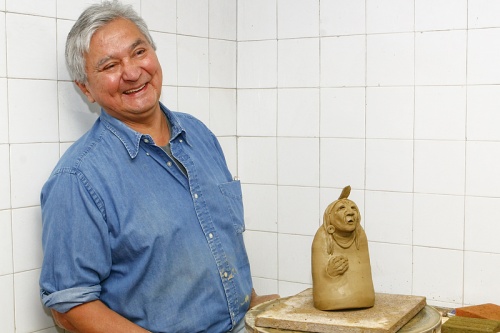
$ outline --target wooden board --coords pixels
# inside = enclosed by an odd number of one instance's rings
[[[376,293],[375,304],[372,308],[340,311],[322,311],[314,308],[312,298],[312,289],[308,289],[296,295],[276,300],[255,317],[255,327],[261,327],[272,328],[290,331],[324,333],[332,332],[341,333],[393,333],[397,331],[426,306],[425,297],[417,296],[384,294]]]

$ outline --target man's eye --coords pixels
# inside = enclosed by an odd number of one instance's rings
[[[144,49],[140,49],[136,51],[137,56],[138,55],[141,55],[146,52],[145,51]]]
[[[106,65],[103,69],[104,70],[109,70],[115,67],[115,64],[110,64]]]

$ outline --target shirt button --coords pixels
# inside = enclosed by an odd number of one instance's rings
[[[211,233],[208,235],[211,240],[213,238],[213,234]]]
[[[178,141],[181,143],[184,141],[181,139]]]
[[[198,199],[198,195],[196,192],[194,195],[195,200],[196,199]]]
[[[228,273],[226,272],[225,271],[223,275],[226,279],[228,277]]]
[[[172,166],[172,162],[168,161],[167,164],[167,166],[171,167]]]
[[[146,155],[149,156],[150,156],[150,154],[146,152]]]
[[[146,143],[149,143],[149,140],[147,139],[142,140]]]

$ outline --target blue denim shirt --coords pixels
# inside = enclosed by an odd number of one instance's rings
[[[153,332],[226,332],[242,320],[248,308],[251,294],[251,280],[249,264],[243,241],[244,224],[241,187],[239,181],[234,181],[228,169],[220,146],[215,136],[200,121],[189,115],[170,111],[161,105],[171,125],[170,145],[173,155],[187,170],[187,177],[164,151],[154,143],[152,137],[136,132],[103,111],[93,127],[64,154],[44,187],[41,194],[44,258],[40,280],[42,302],[46,306],[63,313],[80,304],[99,299],[112,309],[137,324]]]

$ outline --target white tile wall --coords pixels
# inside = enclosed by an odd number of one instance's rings
[[[8,210],[0,210],[0,276],[13,273],[13,256],[12,239],[12,235],[11,212]]]
[[[9,116],[9,134],[11,143],[55,142],[57,142],[59,137],[58,128],[57,85],[57,81],[44,80],[8,79],[8,86]],[[25,96],[29,92],[30,97]],[[34,105],[33,100],[38,102]]]
[[[432,248],[413,246],[413,294],[418,295],[425,295],[429,302],[433,302],[442,306],[453,307],[454,304],[461,304],[463,301],[463,277],[464,271],[463,267],[464,259],[464,253],[461,251],[439,248]]]
[[[319,198],[319,189],[315,187],[282,186],[278,186],[278,233],[292,234],[309,235],[314,236],[318,228],[318,221],[320,217],[320,213],[318,204]]]
[[[500,196],[499,98],[500,68],[499,62],[500,6],[496,0],[326,0],[309,2],[301,0],[213,0],[195,1],[125,0],[143,15],[153,32],[164,74],[162,101],[171,108],[197,115],[219,136],[231,172],[243,181],[247,245],[257,293],[276,293],[286,297],[310,287],[310,247],[313,234],[322,221],[323,210],[348,183],[354,188],[350,197],[358,204],[370,243],[372,270],[376,292],[425,295],[429,304],[445,306],[500,302],[496,279],[500,265],[500,250],[496,238],[500,217],[494,209]],[[87,104],[71,82],[63,57],[66,34],[84,6],[99,0],[45,0],[34,5],[24,0],[0,0],[0,231],[0,294],[2,332],[27,332],[56,333],[53,322],[40,305],[37,288],[40,260],[36,235],[39,230],[39,190],[58,158],[94,122],[99,107]]]
[[[236,35],[237,17],[237,1],[231,0],[209,0],[209,38],[215,38],[235,41],[237,37]]]
[[[319,137],[319,114],[320,96],[319,89],[315,88],[294,88],[290,89],[278,89],[278,107],[277,112],[278,116],[278,136],[303,137]],[[305,118],[303,115],[304,110],[308,110],[308,114]]]
[[[279,39],[306,37],[315,37],[319,35],[319,0],[277,0],[277,31]]]
[[[7,58],[7,72],[10,78],[57,79],[56,34],[56,20],[53,18],[7,13],[6,18]]]
[[[208,37],[208,0],[184,0],[182,1],[177,1],[177,33],[184,35],[203,37]]]
[[[343,1],[341,0],[322,0],[320,3],[320,32],[322,36],[335,35],[365,34],[365,24],[366,20],[365,13],[365,0],[359,0]]]
[[[277,130],[277,112],[270,112],[270,110],[277,110],[277,89],[237,89],[237,133],[241,136],[276,136]]]

